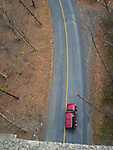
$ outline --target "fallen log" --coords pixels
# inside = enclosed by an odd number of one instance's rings
[[[19,100],[19,97],[14,95],[14,94],[11,93],[7,91],[2,88],[0,88],[0,92],[7,94],[7,95],[12,97],[18,100]]]
[[[23,6],[30,14],[41,27],[42,25],[42,24],[32,12],[24,3],[22,0],[19,0],[19,1]]]
[[[0,112],[0,116],[5,120],[20,130],[26,132],[28,132],[26,129],[22,128],[17,125],[12,121],[7,118],[4,114]]]

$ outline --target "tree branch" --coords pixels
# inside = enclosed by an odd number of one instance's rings
[[[32,4],[35,9],[36,7],[34,0],[32,0]]]

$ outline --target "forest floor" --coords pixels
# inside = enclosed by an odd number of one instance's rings
[[[92,119],[91,118],[92,130],[92,143],[95,144],[113,144],[113,114],[113,85],[112,87],[113,81],[113,32],[112,28],[113,24],[112,20],[113,16],[112,12],[110,12],[110,17],[103,6],[99,3],[88,0],[80,0],[78,3],[80,8],[81,26],[85,27],[87,34],[90,44],[88,52],[89,52],[88,56],[89,56],[88,64],[89,87],[89,92],[88,94],[89,102],[95,106],[97,107],[91,107]],[[92,41],[91,33],[93,35],[93,39]],[[94,45],[96,45],[96,49],[95,47]]]
[[[12,133],[17,134],[18,137],[29,139],[36,139],[43,140],[45,136],[47,120],[48,108],[48,96],[52,74],[52,46],[53,48],[52,41],[52,32],[50,12],[48,6],[47,0],[43,0],[35,1],[36,8],[33,7],[31,0],[22,1],[32,12],[38,19],[39,23],[33,17],[18,0],[13,1],[11,0],[4,1],[0,0],[0,89],[13,94],[20,98],[17,99],[3,92],[0,92],[0,133]]]

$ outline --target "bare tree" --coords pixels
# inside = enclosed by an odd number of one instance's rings
[[[110,6],[112,2],[111,0],[96,0],[101,3],[106,10],[109,16],[110,12],[111,14],[111,10]]]
[[[107,0],[103,0],[103,5],[107,11],[109,15],[110,12],[108,4],[110,2]]]

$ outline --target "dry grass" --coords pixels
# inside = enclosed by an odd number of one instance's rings
[[[104,41],[110,41],[108,42],[112,43],[113,39],[111,35],[109,34],[112,30],[113,23],[111,19],[111,17],[105,16],[104,18],[102,17],[101,16],[100,21],[97,26],[96,39],[96,43],[102,57],[109,71],[109,73],[107,73],[97,54],[96,59],[95,63],[94,61],[95,74],[92,75],[95,76],[95,80],[93,82],[94,87],[91,87],[95,89],[94,96],[94,102],[103,112],[104,113],[94,112],[93,115],[93,122],[94,120],[93,127],[93,131],[94,143],[99,144],[113,144],[112,137],[113,139],[112,129],[113,131],[113,121],[112,117],[113,111],[113,105],[112,100],[113,102],[113,95],[112,78],[113,70],[112,72],[113,66],[113,57],[112,46],[105,43],[107,42]],[[97,67],[97,65],[99,66],[101,67]]]
[[[15,133],[22,137],[28,138],[32,138],[32,133],[36,131],[37,138],[42,139],[44,138],[48,109],[48,98],[49,86],[51,75],[51,68],[52,46],[51,42],[52,40],[52,30],[50,18],[50,13],[48,7],[47,0],[39,0],[37,4],[37,8],[35,10],[31,5],[30,0],[25,1],[26,5],[29,7],[42,23],[42,27],[38,26],[34,21],[30,14],[25,10],[21,4],[19,4],[17,0],[13,1],[7,0],[6,2],[6,6],[8,13],[9,17],[14,20],[15,18],[15,24],[18,28],[22,30],[26,36],[30,41],[34,47],[38,49],[38,51],[34,51],[31,47],[29,47],[24,43],[22,39],[17,37],[12,31],[7,24],[7,22],[0,13],[0,52],[1,50],[0,57],[0,72],[5,73],[8,77],[7,81],[0,77],[0,85],[9,91],[20,97],[20,100],[18,101],[4,94],[0,93],[0,106],[2,106],[2,113],[6,115],[9,119],[13,121],[19,126],[26,129],[28,132],[26,133],[22,132],[14,127],[10,125],[2,119],[0,121],[0,132],[11,133]]]
[[[81,8],[81,20],[83,20],[82,24],[89,26],[92,30],[95,36],[95,39],[96,45],[110,73],[110,75],[107,73],[102,62],[101,61],[92,43],[91,47],[88,48],[91,49],[90,56],[89,55],[90,59],[88,66],[89,66],[89,80],[90,84],[89,95],[89,99],[103,112],[101,113],[96,110],[92,110],[92,123],[93,137],[93,141],[91,141],[95,144],[113,144],[113,133],[112,135],[113,127],[113,114],[113,85],[112,87],[113,80],[111,81],[113,73],[113,45],[111,45],[105,42],[106,41],[107,41],[112,44],[113,42],[113,31],[112,26],[113,28],[113,22],[112,20],[113,14],[109,15],[111,16],[106,16],[105,8],[101,7],[103,6],[98,3],[95,3],[95,1],[81,0],[79,4]],[[92,21],[89,21],[89,17],[91,20]],[[88,15],[89,14],[90,14],[90,18]],[[90,36],[89,39],[91,38]],[[109,115],[110,117],[107,116]]]

